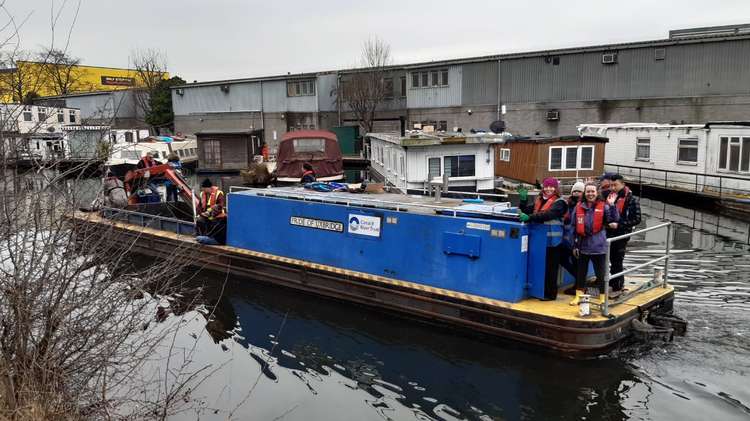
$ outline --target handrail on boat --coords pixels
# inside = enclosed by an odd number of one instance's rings
[[[604,301],[601,306],[601,313],[605,316],[609,315],[610,300],[609,297],[609,280],[635,271],[645,267],[651,266],[659,262],[664,261],[664,266],[661,287],[666,288],[668,280],[668,268],[670,256],[670,246],[672,227],[672,222],[666,222],[629,233],[607,239],[607,246],[605,258],[606,265],[605,265],[604,288]],[[610,274],[610,268],[609,264],[610,258],[610,249],[613,242],[629,238],[636,235],[659,229],[666,228],[667,231],[666,236],[665,254],[649,261],[626,269],[614,275]]]

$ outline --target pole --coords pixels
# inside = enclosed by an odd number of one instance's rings
[[[603,304],[602,302],[601,312],[603,316],[609,316],[609,291],[610,269],[610,252],[611,244],[608,240],[607,247],[605,257],[605,263],[604,286],[604,294],[605,296]]]
[[[664,272],[663,276],[662,287],[666,288],[668,280],[668,270],[670,257],[670,253],[671,247],[670,248],[672,233],[672,224],[670,223],[667,227],[667,236],[666,240],[665,251],[666,257],[664,261]]]

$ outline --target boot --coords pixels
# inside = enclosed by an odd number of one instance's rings
[[[599,294],[599,299],[600,303],[602,303],[603,304],[605,300],[606,296],[606,295],[602,293],[603,294]]]
[[[572,306],[576,306],[579,304],[581,297],[584,293],[584,290],[578,289],[576,289],[575,292],[575,297],[571,300],[569,304]]]

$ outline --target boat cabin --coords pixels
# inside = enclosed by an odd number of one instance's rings
[[[479,192],[494,192],[494,146],[505,142],[506,136],[502,134],[484,133],[471,134],[455,133],[431,133],[419,131],[402,136],[384,133],[370,133],[366,135],[369,157],[371,164],[370,176],[374,179],[381,181],[405,193],[420,194],[428,191],[430,183],[442,182],[444,173],[448,178],[448,190]]]
[[[285,133],[278,147],[277,161],[275,172],[278,181],[282,182],[299,183],[303,173],[303,164],[307,162],[311,164],[316,175],[317,181],[336,181],[344,179],[343,163],[341,151],[336,135],[332,132],[324,130],[302,130]]]
[[[255,156],[260,156],[263,143],[263,130],[202,130],[195,133],[197,140],[198,157],[199,161],[198,166],[203,172],[237,172],[247,168],[256,160]]]
[[[564,181],[599,176],[603,173],[605,145],[607,141],[607,137],[595,136],[582,136],[575,135],[550,137],[536,136],[515,136],[507,139],[505,143],[496,145],[494,174],[505,179],[540,185],[545,178],[554,177]]]

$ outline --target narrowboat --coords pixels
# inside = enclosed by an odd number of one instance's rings
[[[301,130],[285,133],[279,145],[274,173],[278,183],[285,184],[299,183],[303,174],[303,164],[308,162],[312,166],[318,181],[340,181],[344,179],[343,162],[341,150],[336,135],[332,132],[325,130]]]
[[[543,301],[546,249],[561,242],[562,227],[558,224],[529,224],[518,221],[517,210],[508,203],[472,203],[444,197],[438,199],[419,195],[312,192],[299,187],[233,188],[228,195],[227,245],[217,246],[196,246],[191,222],[106,208],[98,214],[76,214],[78,222],[94,225],[144,245],[133,250],[157,256],[171,254],[177,248],[195,250],[182,256],[188,263],[318,295],[376,308],[467,332],[514,340],[569,354],[588,355],[603,353],[634,337],[655,336],[670,340],[675,333],[683,333],[687,323],[672,315],[674,291],[667,281],[670,249],[661,256],[628,271],[660,263],[664,267],[647,275],[626,274],[628,293],[601,303],[594,299],[587,306],[570,306],[571,297],[559,292],[557,300]],[[561,291],[572,278],[561,275]],[[646,229],[670,229],[669,223]]]

